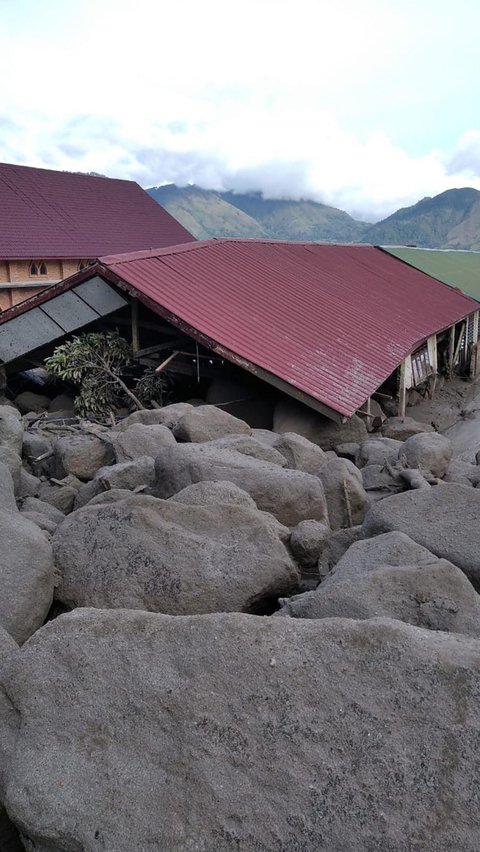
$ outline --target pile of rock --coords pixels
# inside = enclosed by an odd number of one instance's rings
[[[161,850],[184,852],[362,850],[477,850],[480,821],[474,802],[478,776],[480,664],[480,467],[453,459],[449,440],[407,418],[389,418],[371,435],[358,417],[339,428],[316,417],[297,423],[291,406],[278,407],[274,431],[254,429],[216,406],[180,404],[134,413],[110,428],[79,420],[65,407],[61,419],[33,411],[31,398],[0,407],[0,802],[0,849],[45,852]]]

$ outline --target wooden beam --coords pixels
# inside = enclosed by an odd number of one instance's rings
[[[138,306],[138,302],[135,298],[131,303],[131,321],[132,343],[132,349],[134,357],[136,356],[140,348],[139,335],[139,323]]]
[[[398,407],[398,416],[405,416],[406,406],[406,379],[405,358],[401,363],[399,370],[399,384]]]

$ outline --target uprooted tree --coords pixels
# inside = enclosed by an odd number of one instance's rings
[[[135,392],[125,383],[125,373],[133,361],[132,351],[129,343],[116,332],[93,332],[76,336],[56,348],[52,356],[45,361],[45,368],[53,375],[76,386],[78,390],[75,400],[75,408],[80,415],[104,418],[115,408],[127,404],[138,409],[144,408],[144,403],[156,397],[163,403],[166,389],[167,377],[156,376],[151,370],[147,370],[141,378],[136,380]]]

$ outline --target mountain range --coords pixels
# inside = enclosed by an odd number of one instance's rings
[[[378,244],[383,245],[415,245],[420,247],[480,250],[480,191],[468,187],[448,190],[436,196],[425,198],[412,206],[400,209],[388,217],[376,223],[363,222],[336,208],[309,200],[282,200],[266,199],[259,193],[242,194],[201,189],[194,185],[181,187],[171,184],[147,189],[148,193],[169,212],[197,238],[234,237]]]

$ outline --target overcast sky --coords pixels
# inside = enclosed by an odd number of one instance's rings
[[[108,176],[135,179],[144,187],[166,183],[195,183],[207,189],[261,190],[267,197],[308,198],[328,203],[373,221],[424,197],[452,187],[473,186],[480,190],[479,32],[480,0],[223,0],[74,0],[0,0],[0,161],[62,169],[102,172]]]

